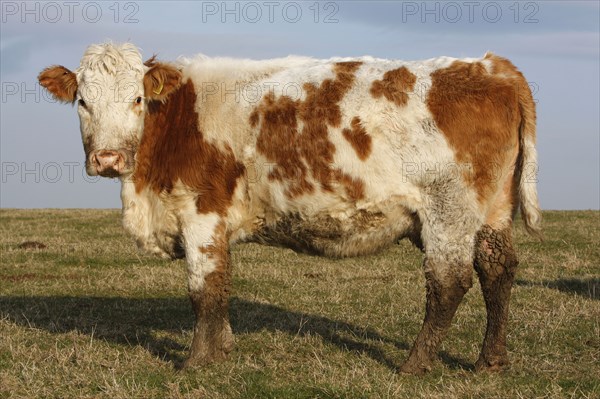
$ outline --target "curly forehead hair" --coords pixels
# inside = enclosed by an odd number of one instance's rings
[[[145,73],[141,55],[137,47],[130,43],[116,44],[107,41],[107,43],[91,45],[86,49],[77,72],[79,74],[84,70],[93,70],[114,75],[125,70],[131,70],[142,75]]]

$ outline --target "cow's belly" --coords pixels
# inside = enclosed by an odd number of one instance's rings
[[[395,242],[400,238],[407,237],[414,242],[420,242],[420,226],[415,215],[404,209],[397,209],[392,212],[385,213],[377,211],[358,210],[350,215],[334,215],[327,213],[312,215],[291,214],[284,216],[274,222],[261,226],[248,241],[292,248],[296,251],[333,257],[344,257],[371,254]]]

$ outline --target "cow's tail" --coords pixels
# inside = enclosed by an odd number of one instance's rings
[[[521,214],[526,230],[533,236],[542,239],[541,226],[542,216],[538,200],[537,189],[537,174],[538,168],[536,144],[536,116],[535,103],[531,92],[527,83],[523,77],[522,82],[524,87],[519,87],[519,105],[521,116],[520,133],[520,152],[518,166],[519,170],[518,177],[519,203]]]

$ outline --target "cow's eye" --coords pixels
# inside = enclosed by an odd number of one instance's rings
[[[85,107],[86,105],[85,101],[83,99],[79,99],[78,102],[80,106]]]
[[[140,104],[142,101],[142,97],[138,97],[135,99],[135,103],[137,104]]]

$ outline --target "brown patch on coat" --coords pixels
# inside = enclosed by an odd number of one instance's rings
[[[371,136],[366,132],[365,128],[361,125],[361,121],[359,117],[354,117],[351,122],[351,129],[345,128],[342,132],[344,137],[351,145],[355,151],[358,157],[363,161],[367,159],[371,152]]]
[[[68,69],[63,66],[52,66],[43,70],[38,76],[39,83],[49,91],[57,101],[68,103],[72,103],[75,101],[78,84],[77,85],[76,75]]]
[[[463,164],[470,164],[472,168],[463,168],[463,175],[468,184],[474,186],[480,203],[487,203],[494,195],[500,183],[498,178],[510,165],[519,142],[519,127],[521,119],[521,113],[519,108],[517,88],[512,80],[488,72],[483,64],[479,62],[469,63],[455,60],[449,67],[437,70],[431,74],[432,82],[426,102],[438,128],[442,131],[455,153],[456,160]]]
[[[259,134],[257,141],[257,151],[265,155],[269,161],[276,162],[276,166],[269,172],[268,177],[270,181],[289,181],[286,193],[289,197],[295,197],[304,193],[314,192],[314,187],[308,180],[308,172],[307,165],[303,162],[300,148],[304,143],[298,133],[298,127],[297,116],[299,101],[294,101],[289,97],[283,96],[276,100],[273,91],[264,96],[262,103],[250,114],[250,125],[256,128],[262,115],[262,119]]]
[[[492,53],[487,53],[484,58],[491,61],[492,74],[500,76],[508,80],[512,83],[518,94],[519,109],[522,115],[522,123],[521,130],[525,136],[529,137],[530,140],[533,145],[536,141],[535,133],[536,129],[536,115],[535,102],[528,83],[523,74],[507,59],[496,55]]]
[[[258,111],[254,110],[251,114],[249,118],[249,122],[252,127],[256,127],[259,121],[260,116]],[[274,100],[274,96],[272,92],[265,96],[264,101],[267,101],[272,103]]]
[[[231,203],[238,178],[243,175],[244,166],[236,160],[232,150],[228,145],[223,151],[215,145],[204,140],[203,134],[198,125],[198,115],[195,109],[196,95],[192,82],[188,81],[170,95],[167,102],[149,102],[145,120],[145,127],[137,155],[137,167],[133,177],[137,193],[147,186],[157,193],[164,192],[171,193],[175,184],[179,180],[197,195],[196,205],[199,213],[215,212],[223,216]]]
[[[331,170],[332,176],[334,181],[340,182],[344,187],[348,198],[352,201],[356,201],[364,198],[364,184],[363,180],[349,175],[343,172],[338,169]]]
[[[412,73],[404,66],[384,73],[383,79],[374,81],[371,86],[370,93],[375,98],[379,98],[383,96],[389,101],[393,102],[398,106],[403,106],[408,102],[409,94],[413,92],[416,81],[416,76]]]
[[[332,167],[335,147],[328,137],[328,127],[340,127],[342,115],[339,103],[351,88],[355,79],[355,73],[362,63],[358,62],[341,62],[334,65],[335,79],[324,79],[318,87],[310,82],[303,85],[306,94],[305,101],[294,100],[287,96],[276,98],[272,92],[266,95],[261,103],[250,115],[249,122],[252,127],[257,127],[260,123],[260,130],[257,142],[257,150],[276,165],[267,177],[271,180],[287,183],[286,195],[290,198],[314,192],[315,187],[308,177],[312,177],[323,191],[334,192],[333,183],[340,183],[345,189],[348,196],[354,200],[364,197],[362,182]],[[301,133],[298,128],[298,120],[303,124]]]
[[[222,219],[216,226],[211,237],[212,243],[208,245],[203,245],[199,247],[199,251],[203,254],[207,255],[207,258],[211,260],[215,260],[219,262],[223,262],[227,258],[228,244],[226,224]],[[224,266],[221,264],[216,267]]]

